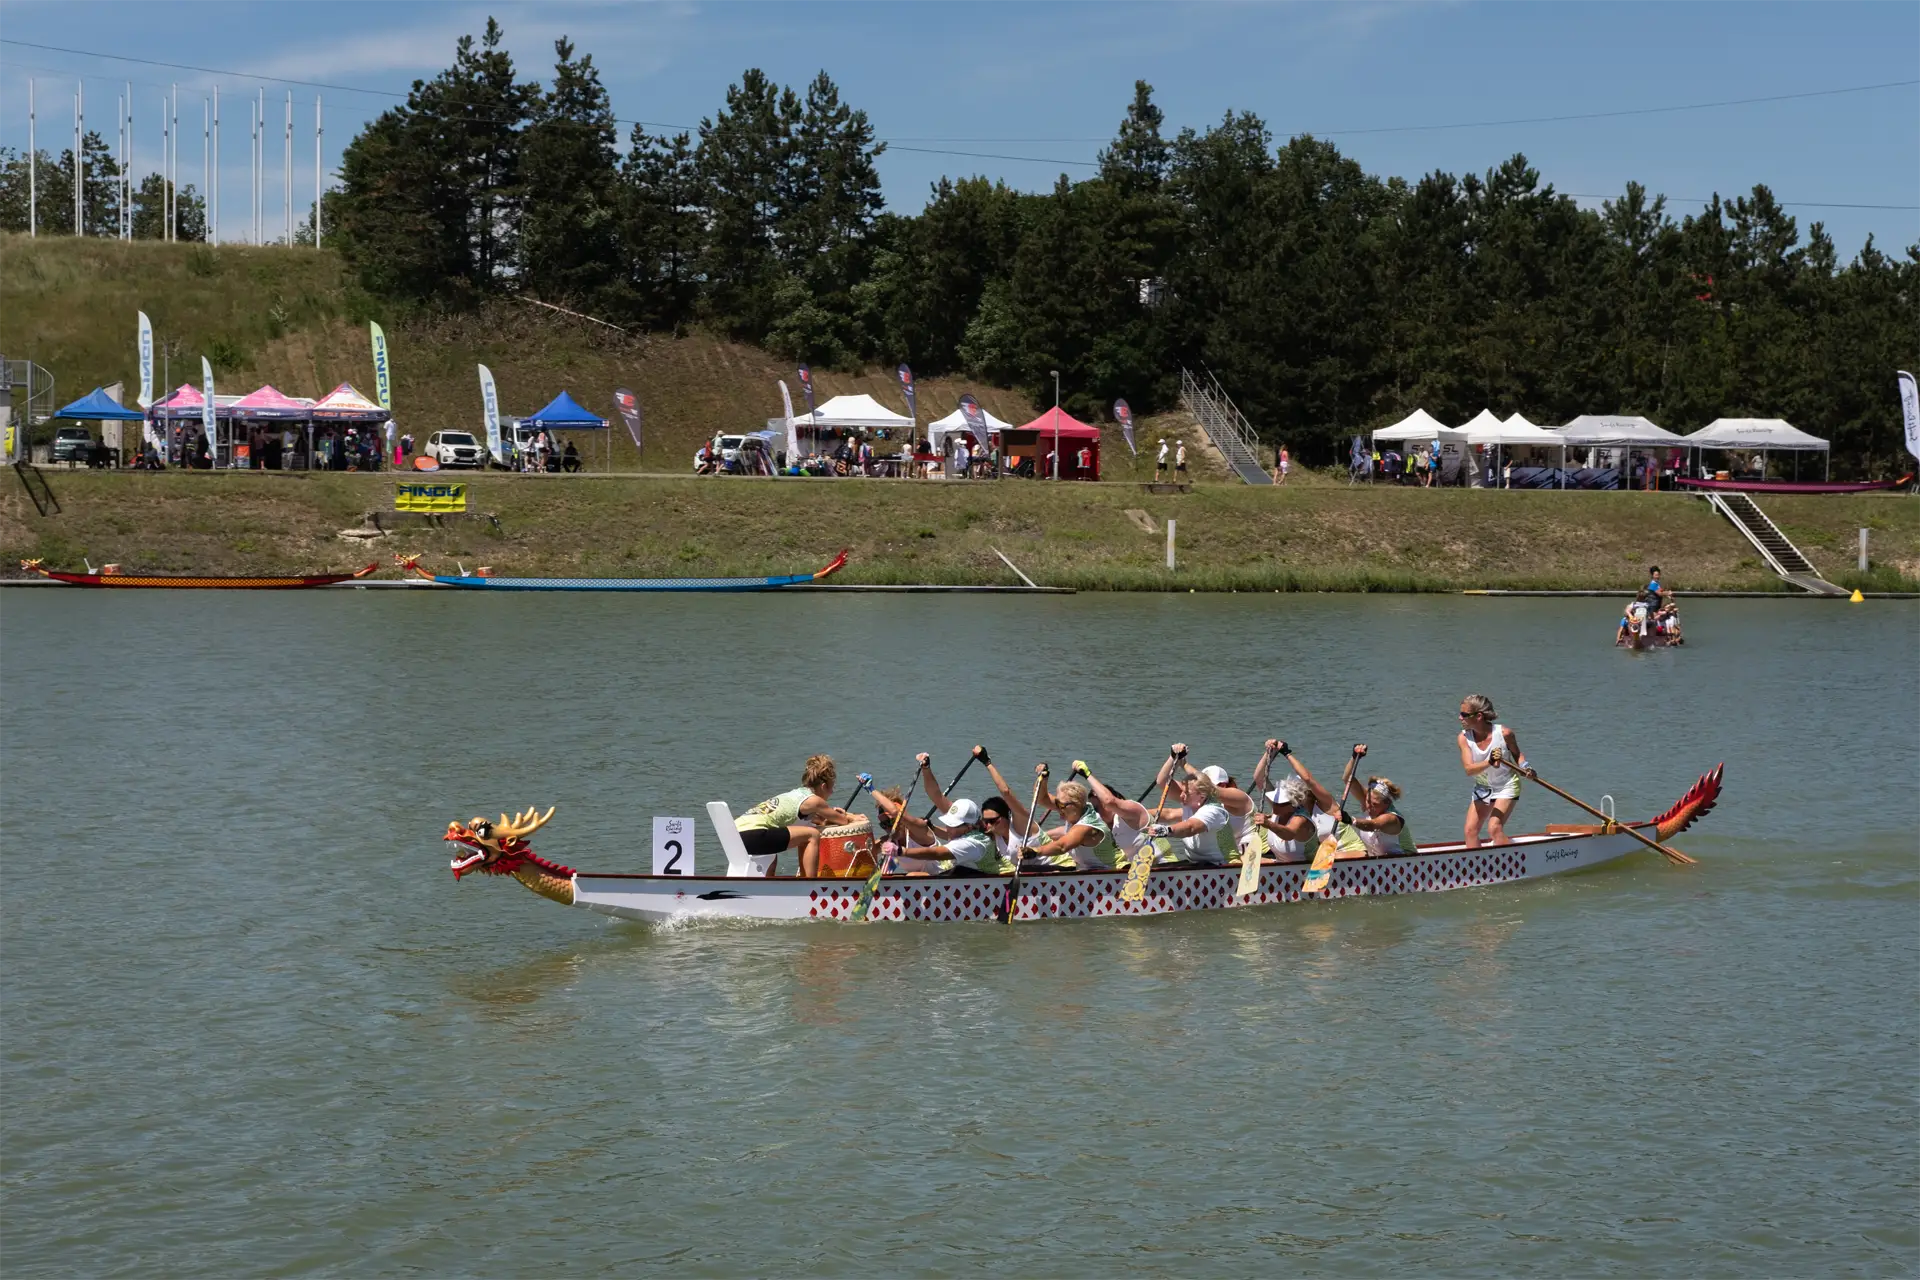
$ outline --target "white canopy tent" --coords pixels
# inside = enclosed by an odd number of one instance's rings
[[[1763,474],[1767,452],[1790,451],[1796,454],[1795,472],[1797,477],[1797,453],[1817,450],[1825,455],[1823,473],[1830,478],[1830,442],[1805,432],[1780,419],[1720,418],[1684,438],[1684,443],[1693,449],[1750,450],[1761,453]]]
[[[837,396],[818,406],[811,421],[814,426],[864,431],[870,431],[881,428],[904,429],[912,426],[913,419],[886,408],[868,394]],[[800,422],[805,426],[808,420],[802,415]]]
[[[1470,432],[1500,427],[1502,420],[1485,408],[1476,416],[1460,426],[1459,430]]]
[[[957,408],[948,415],[929,424],[928,438],[931,451],[936,454],[943,454],[946,437],[955,432],[963,432],[975,438],[974,449],[985,448],[989,441],[980,438],[966,423],[964,414]],[[982,407],[981,411],[989,433],[999,433],[1010,429],[1012,425],[997,418]]]
[[[1628,447],[1685,446],[1684,438],[1657,425],[1643,417],[1582,415],[1559,429],[1568,445],[1576,447]]]
[[[1561,463],[1559,481],[1564,484],[1565,439],[1559,432],[1536,426],[1517,412],[1505,420],[1499,419],[1488,410],[1484,410],[1461,428],[1471,445],[1495,449],[1495,476],[1503,475],[1498,461],[1501,453],[1514,446],[1529,446],[1559,449]]]
[[[1375,443],[1436,440],[1447,428],[1423,409],[1416,409],[1412,414],[1391,426],[1377,430],[1372,434]]]

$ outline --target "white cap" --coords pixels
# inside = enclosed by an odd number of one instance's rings
[[[1203,776],[1216,787],[1225,786],[1230,782],[1230,775],[1226,769],[1217,765],[1209,765],[1200,771]]]
[[[1278,805],[1290,805],[1294,807],[1304,807],[1311,798],[1311,791],[1303,779],[1295,776],[1284,780],[1265,796],[1272,803]]]
[[[950,807],[937,818],[938,824],[947,827],[969,827],[979,823],[981,811],[977,803],[972,800],[963,798],[954,801]]]

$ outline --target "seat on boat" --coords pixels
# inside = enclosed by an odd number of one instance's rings
[[[727,876],[731,878],[766,878],[778,855],[754,857],[748,854],[729,808],[723,801],[713,801],[706,806],[720,844],[727,858]]]

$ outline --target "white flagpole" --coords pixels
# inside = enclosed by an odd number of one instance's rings
[[[207,212],[206,202],[206,194],[210,188],[210,181],[212,165],[211,138],[211,105],[209,99],[203,99],[203,180],[202,189],[203,211],[203,243],[209,239],[208,229],[205,225]]]
[[[212,121],[212,149],[215,161],[209,177],[211,207],[209,221],[209,240],[213,243],[219,243],[218,229],[219,221],[219,92],[217,84],[213,90]]]
[[[293,96],[289,90],[286,97],[283,174],[285,233],[285,242],[288,247],[292,247],[294,240],[293,215],[294,189],[293,156]]]
[[[250,203],[249,210],[251,239],[257,246],[259,239],[258,190],[259,185],[258,174],[259,155],[258,150],[258,111],[254,100],[250,99]]]
[[[125,129],[126,143],[125,158],[121,178],[123,221],[125,238],[130,242],[133,238],[133,189],[131,173],[134,162],[134,141],[131,82],[125,84]]]
[[[264,178],[265,174],[264,147],[265,116],[264,111],[264,88],[260,87],[257,94],[257,115],[255,150],[257,159],[254,195],[254,212],[256,231],[256,243],[265,245],[264,199]]]
[[[322,242],[322,196],[324,183],[323,178],[322,144],[323,128],[321,96],[316,95],[315,108],[315,177],[313,213],[314,246],[318,251]]]
[[[84,147],[84,82],[80,81],[77,86],[75,101],[74,160],[75,208],[75,235],[84,237],[84,171],[83,167]]]
[[[169,177],[167,185],[167,240],[172,241],[177,240],[178,225],[177,212],[178,156],[178,138],[177,83],[172,88],[172,97],[169,113],[171,131],[168,146],[167,166]]]
[[[29,85],[29,237],[37,237],[37,147],[35,129],[36,119],[34,81],[30,78]]]

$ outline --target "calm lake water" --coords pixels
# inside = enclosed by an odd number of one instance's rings
[[[1912,1275],[1920,1265],[1920,822],[1920,610],[1909,604],[1690,601],[1688,649],[1637,656],[1610,648],[1613,601],[1266,596],[597,598],[365,592],[254,595],[40,592],[0,596],[6,883],[0,973],[0,1257],[9,1275],[300,1274],[1176,1274],[1381,1273]],[[1489,692],[1545,777],[1638,817],[1664,807],[1716,760],[1728,763],[1721,807],[1680,842],[1702,865],[1679,870],[1650,855],[1526,886],[1145,920],[974,926],[644,928],[554,906],[505,881],[449,877],[445,822],[532,803],[560,810],[535,847],[583,870],[647,870],[652,815],[750,803],[791,784],[810,750],[904,783],[913,750],[932,750],[943,778],[982,740],[1011,776],[1081,755],[1136,790],[1176,737],[1244,776],[1269,733],[1334,777],[1351,742],[1368,741],[1422,840],[1457,834],[1466,792],[1451,742],[1459,697]],[[1520,829],[1579,815],[1537,788],[1520,802]]]

